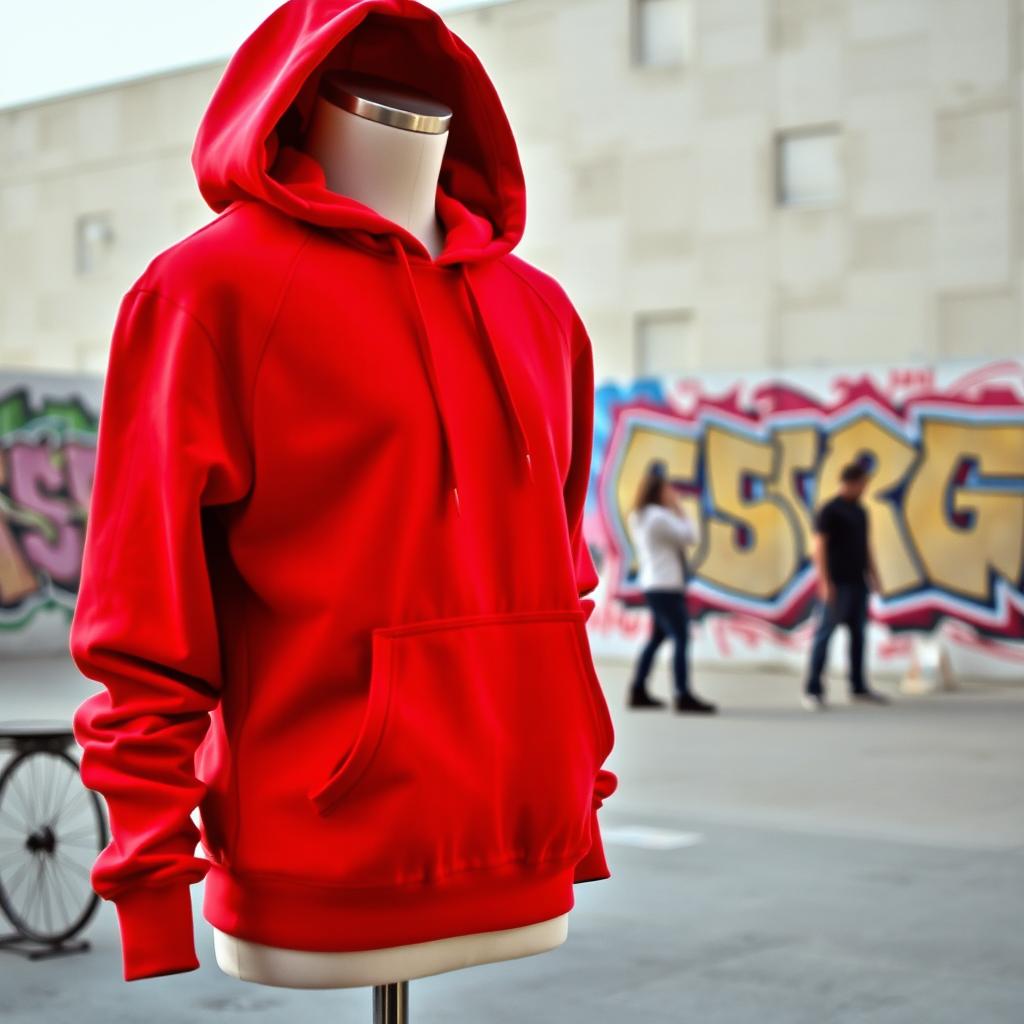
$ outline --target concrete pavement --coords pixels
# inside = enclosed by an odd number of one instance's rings
[[[797,707],[797,679],[769,674],[697,673],[696,689],[723,704],[722,716],[706,719],[624,710],[622,697],[629,666],[607,663],[599,666],[616,725],[617,746],[607,766],[620,776],[620,787],[601,811],[613,879],[577,886],[568,942],[551,953],[414,981],[410,989],[414,1024],[454,1021],[683,1024],[891,1024],[1022,1024],[1024,1013],[1024,688],[976,686],[929,698],[901,699],[890,709],[840,707],[812,716]],[[10,1024],[273,1022],[369,1022],[370,991],[308,992],[267,988],[230,980],[215,968],[210,930],[200,917],[198,885],[194,892],[201,970],[190,974],[123,984],[113,909],[106,904],[86,932],[95,946],[89,954],[33,964],[0,952],[0,1020]],[[7,661],[0,682],[0,718],[66,716],[93,687],[63,661]],[[665,695],[669,673],[662,662],[653,689]]]

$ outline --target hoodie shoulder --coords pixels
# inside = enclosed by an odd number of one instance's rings
[[[216,338],[229,332],[240,336],[250,332],[259,335],[263,324],[268,326],[298,255],[310,237],[309,231],[285,215],[256,202],[238,200],[214,218],[155,255],[128,291],[154,291],[189,311]]]
[[[548,309],[571,348],[571,353],[574,357],[586,337],[580,317],[563,286],[552,276],[514,254],[509,253],[501,259],[502,265],[522,282],[524,286],[529,288]]]

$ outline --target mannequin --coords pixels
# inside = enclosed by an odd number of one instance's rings
[[[413,233],[435,259],[444,246],[444,233],[435,211],[435,196],[452,113],[448,107],[419,94],[331,71],[323,76],[302,149],[321,164],[329,190],[357,199]],[[453,937],[398,947],[351,952],[318,952],[277,948],[251,942],[214,929],[215,953],[219,968],[231,977],[267,985],[309,989],[383,986],[452,970],[546,952],[564,943],[568,932],[568,913],[524,927]]]

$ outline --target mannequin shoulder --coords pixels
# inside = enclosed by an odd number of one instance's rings
[[[572,304],[566,291],[559,281],[553,276],[515,254],[510,253],[502,257],[500,262],[506,270],[520,279],[525,286],[534,291],[555,310],[562,313],[572,308]]]
[[[235,283],[249,290],[258,288],[264,280],[272,280],[281,274],[281,266],[289,264],[295,252],[307,239],[307,234],[292,220],[258,203],[247,201],[239,201],[152,257],[134,285],[160,285],[179,292],[196,289],[206,282],[213,288]]]
[[[245,335],[250,327],[255,337],[269,323],[290,269],[309,236],[291,220],[254,202],[240,201],[152,257],[130,286],[130,290],[153,291],[189,312],[212,333]]]
[[[549,315],[554,318],[567,338],[571,338],[580,324],[579,318],[574,306],[566,290],[556,278],[532,264],[511,253],[501,258],[500,263],[509,281],[522,290],[522,294],[546,310]]]

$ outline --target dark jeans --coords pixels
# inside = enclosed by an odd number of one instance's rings
[[[644,692],[658,647],[670,634],[674,640],[673,665],[674,690],[677,696],[685,696],[689,694],[687,652],[689,623],[684,592],[676,590],[645,590],[644,595],[645,601],[652,613],[652,628],[650,636],[639,657],[632,683],[634,691]]]
[[[844,624],[848,627],[850,636],[849,658],[850,664],[850,682],[853,692],[864,692],[866,688],[863,671],[865,630],[867,619],[868,589],[864,583],[836,583],[834,601],[827,605],[819,601],[819,619],[813,640],[809,673],[806,684],[806,693],[819,696],[823,692],[821,676],[826,663],[829,641],[837,625]]]

